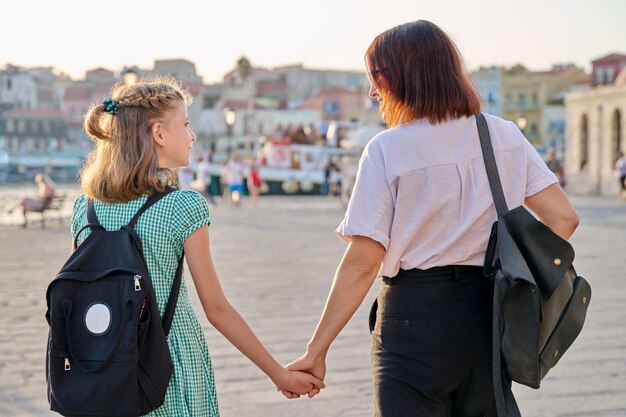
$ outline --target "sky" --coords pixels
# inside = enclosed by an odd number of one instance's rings
[[[593,60],[613,52],[626,53],[626,0],[596,0],[589,2],[566,0],[314,0],[305,1],[297,0],[100,0],[0,0],[0,68],[7,63],[23,66],[52,66],[76,79],[83,78],[86,70],[101,67],[119,71],[125,66],[135,65],[141,68],[152,68],[155,59],[182,58],[195,62],[197,70],[206,83],[219,82],[241,56],[246,56],[255,67],[271,68],[291,64],[303,64],[306,68],[322,69],[363,70],[363,53],[374,37],[389,28],[409,21],[424,19],[437,24],[454,39],[462,54],[469,70],[495,65],[509,66],[520,63],[533,70],[545,70],[558,63],[573,63],[589,71]]]

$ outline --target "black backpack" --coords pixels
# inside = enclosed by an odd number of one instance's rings
[[[134,228],[140,215],[174,189],[168,187],[164,192],[151,195],[128,224],[115,231],[106,231],[98,221],[92,200],[87,200],[88,224],[78,231],[74,240],[74,251],[47,289],[47,307],[46,318],[49,325],[46,371],[50,409],[66,416],[141,416],[157,408],[163,403],[172,372],[172,363],[167,341],[181,282],[184,252],[180,260],[163,319],[161,321],[155,296],[143,255],[142,243]],[[87,228],[91,228],[91,234],[77,247],[78,236]]]
[[[497,412],[499,417],[519,417],[521,414],[511,390],[511,380],[538,390],[543,378],[558,362],[580,333],[585,320],[591,297],[591,288],[587,280],[577,274],[573,266],[574,251],[571,245],[538,220],[524,206],[508,209],[500,181],[486,120],[480,112],[476,117],[485,165],[498,217],[492,228],[484,263],[485,275],[494,279],[492,356],[493,366],[492,372]]]

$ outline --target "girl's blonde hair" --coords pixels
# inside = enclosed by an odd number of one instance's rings
[[[177,170],[159,169],[156,148],[151,136],[151,126],[156,122],[164,122],[167,112],[181,102],[191,104],[191,97],[174,78],[158,76],[139,80],[134,84],[128,85],[118,83],[111,89],[110,96],[118,110],[112,114],[106,110],[106,104],[93,104],[85,117],[84,128],[95,144],[80,174],[81,186],[87,197],[110,203],[131,201],[143,195],[162,191],[167,183],[176,183]]]

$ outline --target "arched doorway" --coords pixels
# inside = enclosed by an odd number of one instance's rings
[[[588,118],[586,114],[583,114],[581,119],[580,130],[580,155],[579,153],[580,169],[581,171],[585,171],[588,169],[587,165],[589,157],[589,139],[588,122]]]
[[[611,134],[612,142],[612,160],[615,161],[619,152],[624,150],[622,139],[622,131],[621,127],[622,123],[621,118],[621,112],[617,108],[613,114],[612,123],[612,136]]]

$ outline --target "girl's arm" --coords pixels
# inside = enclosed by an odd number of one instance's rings
[[[367,237],[359,236],[353,236],[339,265],[322,315],[315,331],[308,345],[306,353],[288,366],[289,369],[309,372],[322,380],[325,375],[325,359],[329,348],[331,344],[350,319],[362,302],[372,285],[380,268],[385,252],[384,247],[376,241]],[[312,394],[318,393],[317,388]]]
[[[245,320],[231,304],[224,294],[212,261],[210,250],[208,226],[204,225],[192,233],[185,242],[184,247],[188,267],[190,271],[203,308],[207,318],[216,329],[221,333],[239,350],[262,370],[280,390],[298,394],[307,394],[314,388],[318,390],[325,387],[323,382],[309,374],[301,372],[290,372],[277,362],[256,336]]]

